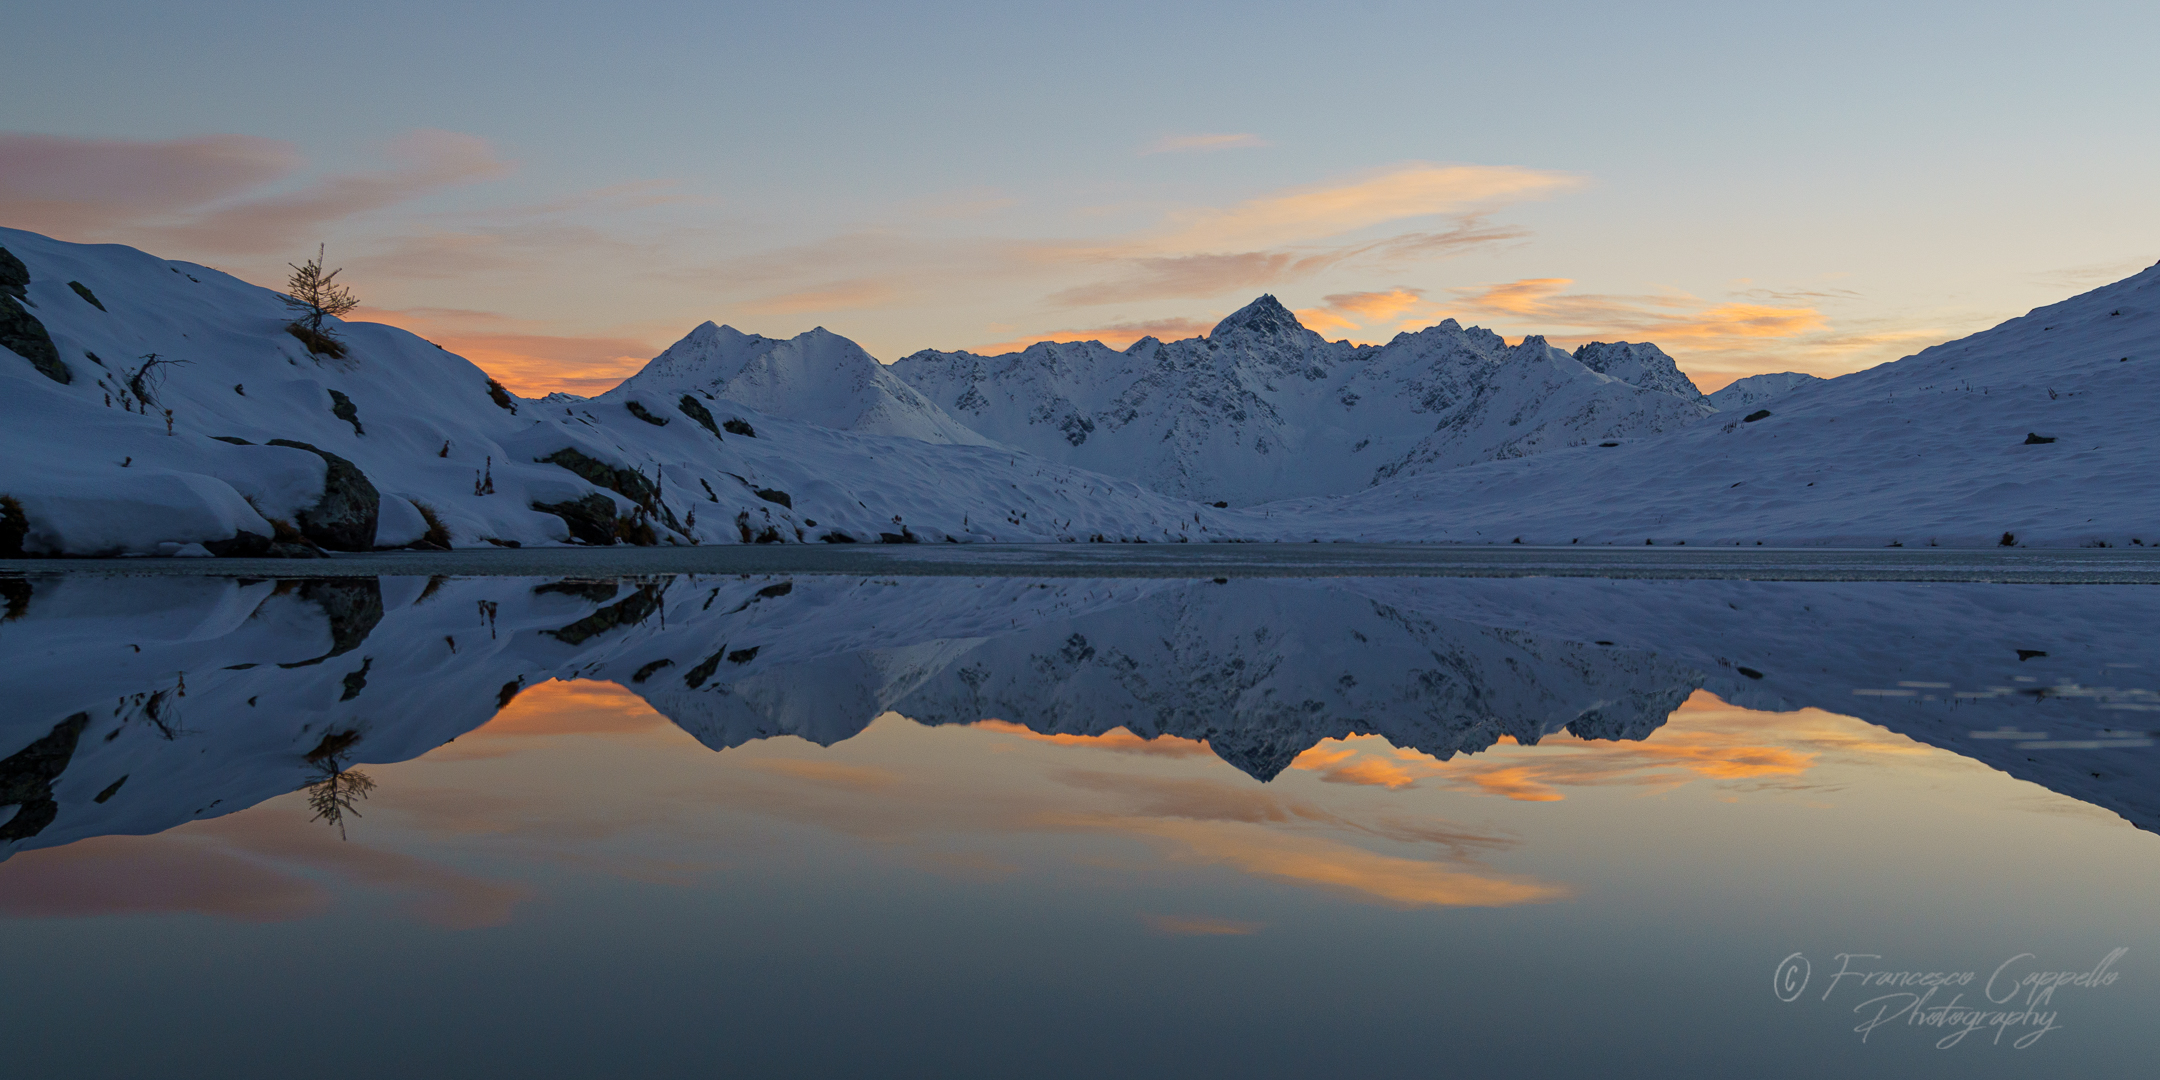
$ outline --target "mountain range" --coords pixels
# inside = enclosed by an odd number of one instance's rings
[[[2160,447],[2141,435],[2160,384],[2160,267],[1894,363],[1828,381],[1794,373],[1753,376],[1706,397],[1655,344],[1593,342],[1566,353],[1534,335],[1517,342],[1449,320],[1373,347],[1326,341],[1267,295],[1186,341],[1043,343],[1000,356],[924,351],[887,365],[823,328],[783,341],[704,323],[607,394],[520,399],[469,362],[394,326],[337,323],[331,343],[295,335],[280,295],[193,264],[0,229],[0,464],[0,555],[294,555],[400,546],[754,542],[1365,541],[1896,545],[2143,545],[2160,539]]]

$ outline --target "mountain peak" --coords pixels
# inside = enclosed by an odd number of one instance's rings
[[[1223,336],[1230,331],[1240,331],[1257,336],[1276,336],[1293,332],[1308,332],[1295,315],[1270,294],[1264,294],[1242,308],[1221,320],[1208,335],[1211,340]]]

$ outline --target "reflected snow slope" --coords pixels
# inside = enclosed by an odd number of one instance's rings
[[[296,581],[67,575],[1,579],[0,851],[9,853],[108,834],[150,834],[306,787],[331,821],[365,780],[351,765],[409,760],[482,725],[526,688],[551,679],[620,683],[713,750],[789,734],[826,746],[853,737],[888,710],[931,725],[997,721],[1048,736],[1194,740],[1262,782],[1326,740],[1369,734],[1436,760],[1565,732],[1587,740],[1653,740],[1667,716],[1698,688],[1761,711],[1818,708],[1859,717],[2120,814],[2143,829],[2160,831],[2153,760],[2160,644],[2146,587],[1377,578],[1316,581],[717,576],[592,579],[316,578]]]

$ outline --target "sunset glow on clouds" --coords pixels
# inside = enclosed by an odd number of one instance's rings
[[[1317,24],[1292,12],[1197,5],[1123,12],[1017,8],[993,19],[942,8],[838,18],[815,6],[674,8],[665,17],[560,23],[481,3],[453,10],[323,9],[306,19],[116,18],[81,5],[31,5],[0,44],[11,112],[0,142],[0,224],[206,263],[270,287],[319,242],[374,310],[482,312],[502,322],[466,340],[520,390],[590,390],[621,369],[628,341],[647,356],[707,319],[783,338],[822,324],[888,361],[924,348],[977,349],[1055,337],[1128,341],[1127,326],[1204,327],[1266,291],[1331,335],[1372,342],[1450,315],[1509,337],[1656,340],[1705,385],[1757,370],[1854,371],[2124,276],[2151,263],[2160,210],[2146,192],[2160,149],[2134,138],[2160,80],[2139,50],[2160,24],[2153,11],[2110,10],[2106,36],[2044,9],[2008,10],[1949,36],[1932,8],[1875,12],[1864,40],[1842,19],[1708,24],[1686,12],[1573,5],[1562,19],[1527,9],[1392,5]],[[1434,41],[1536,43],[1537,75],[1511,78],[1489,64],[1433,63]],[[1353,311],[1327,298],[1402,291],[1427,301],[1397,312]],[[965,56],[966,77],[929,74],[922,56]]]

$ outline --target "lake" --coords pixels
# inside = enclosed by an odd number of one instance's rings
[[[1225,550],[1184,557],[1129,550],[1046,560],[937,551],[791,554],[828,564],[467,566],[450,575],[342,559],[245,579],[149,559],[96,573],[23,563],[0,580],[0,944],[9,960],[0,1023],[13,1075],[47,1077],[460,1076],[1735,1076],[2132,1074],[2151,1060],[2160,883],[2160,638],[2148,565],[2119,554],[2013,566],[1988,552],[1924,557],[1784,555],[1689,569],[1674,552],[1600,566],[1557,554],[1404,556],[1367,574],[1346,554]]]

